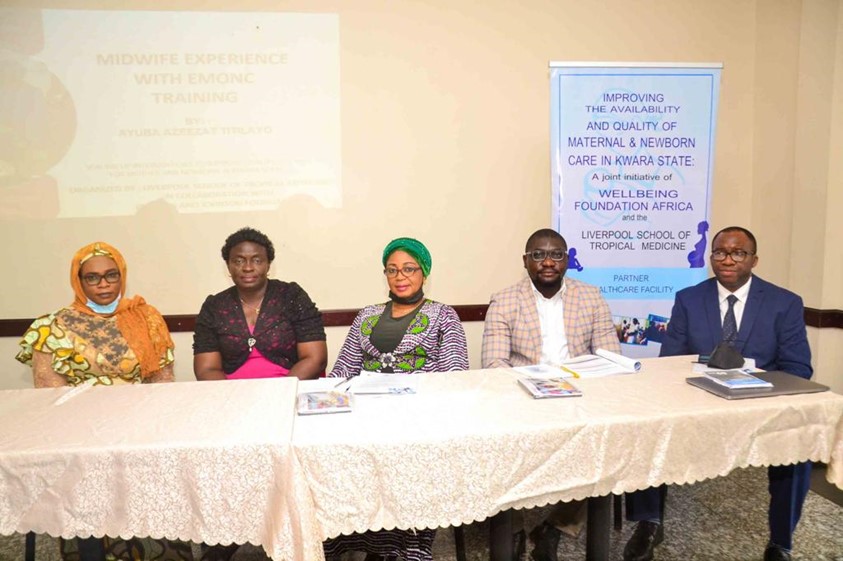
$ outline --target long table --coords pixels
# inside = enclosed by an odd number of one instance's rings
[[[720,399],[684,382],[691,373],[691,357],[645,360],[641,373],[576,381],[583,397],[535,400],[517,386],[518,372],[506,369],[424,374],[417,395],[357,396],[353,413],[296,418],[292,445],[310,486],[321,538],[384,528],[434,528],[480,521],[509,509],[531,508],[559,502],[618,494],[664,484],[685,484],[725,475],[737,468],[787,464],[809,460],[829,463],[828,478],[843,489],[843,397],[832,392],[736,401]],[[492,557],[507,558],[506,540],[498,540]],[[609,547],[590,547],[592,559],[604,559]],[[591,521],[609,525],[605,498],[599,515]],[[609,531],[589,535],[602,535],[608,541]]]
[[[88,388],[68,398],[69,388],[0,391],[0,534],[34,531],[59,536],[152,536],[214,543],[249,542],[263,546],[274,560],[322,560],[321,540],[346,533],[387,528],[435,528],[482,520],[509,511],[595,496],[603,507],[591,522],[606,524],[606,496],[667,483],[688,483],[725,475],[737,468],[813,460],[828,463],[828,480],[843,489],[843,396],[825,393],[730,402],[688,385],[690,357],[646,360],[638,374],[577,381],[585,396],[535,401],[517,385],[518,372],[506,369],[423,374],[417,395],[357,396],[353,413],[295,417],[296,380],[253,380]],[[492,553],[499,559],[508,556],[506,540],[498,540]],[[298,384],[300,391],[336,382],[323,380]],[[608,540],[609,531],[595,534]]]
[[[210,543],[250,542],[261,545],[275,559],[322,559],[321,544],[313,518],[308,484],[290,450],[296,388],[296,379],[276,379],[96,387],[88,387],[70,395],[71,388],[9,390],[0,392],[0,534],[31,531],[58,536],[150,536]]]

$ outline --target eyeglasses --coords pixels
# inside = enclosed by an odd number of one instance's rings
[[[247,263],[254,267],[259,267],[263,265],[266,261],[263,257],[258,256],[247,259],[243,257],[235,257],[230,259],[229,263],[236,268],[240,268],[245,267]]]
[[[731,252],[727,252],[722,250],[716,250],[711,253],[711,259],[718,262],[725,260],[727,256],[730,256],[734,262],[739,263],[745,261],[748,256],[754,255],[754,252],[749,252],[742,250],[736,250]]]
[[[410,277],[422,268],[419,267],[405,266],[401,268],[389,267],[384,269],[384,273],[387,277],[392,278],[396,277],[400,271],[405,277]]]
[[[549,256],[555,262],[563,261],[567,256],[567,250],[563,249],[556,249],[552,250],[534,250],[523,255],[530,257],[534,262],[542,262]]]
[[[95,273],[84,274],[81,278],[87,285],[92,286],[99,285],[103,278],[109,284],[114,284],[120,281],[122,275],[117,271],[110,271],[103,275]]]

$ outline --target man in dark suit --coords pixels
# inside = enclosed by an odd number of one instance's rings
[[[811,355],[807,339],[802,300],[795,294],[751,274],[758,261],[756,240],[752,233],[742,227],[728,227],[717,233],[713,239],[710,261],[715,277],[678,292],[659,356],[671,356],[691,354],[708,354],[721,342],[729,343],[745,357],[755,359],[757,367],[766,370],[781,370],[807,379],[812,376]],[[811,463],[768,467],[770,501],[768,513],[770,537],[764,556],[764,561],[786,561],[791,559],[792,535],[800,516],[803,503],[809,489]],[[662,525],[666,487],[648,489],[627,495],[627,519],[639,522],[624,550],[624,561],[650,561],[653,557],[653,550],[663,539],[664,533]]]

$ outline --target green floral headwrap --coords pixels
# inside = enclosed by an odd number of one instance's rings
[[[418,263],[422,270],[423,276],[427,277],[430,272],[432,264],[432,259],[430,253],[423,243],[415,239],[406,237],[393,239],[385,248],[383,252],[382,262],[385,267],[390,255],[397,250],[401,250],[411,255]]]

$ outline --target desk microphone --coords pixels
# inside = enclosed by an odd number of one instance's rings
[[[721,369],[727,369],[741,368],[745,362],[743,357],[740,352],[735,349],[731,344],[724,341],[718,344],[711,353],[707,365],[714,368]]]

